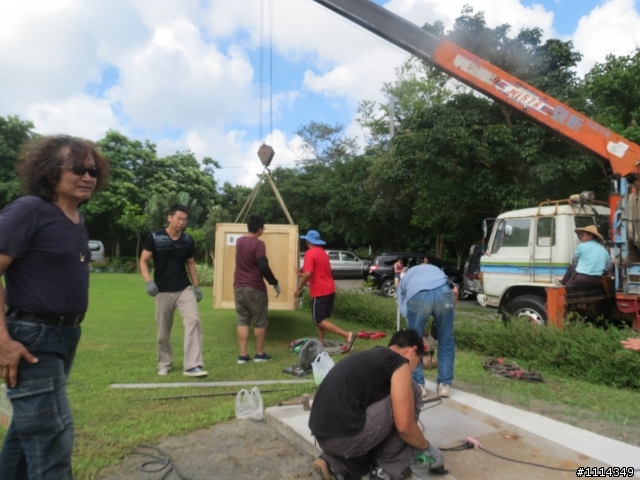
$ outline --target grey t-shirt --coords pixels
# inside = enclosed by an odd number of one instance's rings
[[[85,313],[88,307],[89,263],[91,255],[88,245],[88,235],[82,216],[78,225],[74,223],[53,203],[34,196],[25,196],[7,205],[0,214],[0,253],[13,257],[14,259],[5,272],[6,286],[6,305],[11,309],[17,309],[27,313],[54,316],[73,316]]]

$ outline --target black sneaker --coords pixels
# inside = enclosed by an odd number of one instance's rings
[[[254,361],[257,362],[264,362],[268,361],[272,359],[273,358],[265,353],[262,354],[256,354],[254,357]]]
[[[388,473],[379,467],[374,467],[369,476],[370,480],[392,480]],[[411,478],[413,473],[410,466],[408,466],[401,472],[400,476],[400,480],[405,480]]]
[[[238,360],[237,363],[239,364],[243,364],[251,361],[251,360],[250,356],[240,356],[242,355],[238,356]]]

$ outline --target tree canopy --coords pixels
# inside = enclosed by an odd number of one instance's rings
[[[469,89],[414,57],[396,69],[396,80],[382,86],[388,102],[362,101],[357,118],[366,136],[364,152],[359,154],[357,139],[346,136],[344,126],[313,121],[297,129],[303,145],[294,150],[300,160],[295,168],[275,168],[271,174],[299,230],[317,229],[332,247],[434,252],[444,243],[444,255],[460,258],[479,239],[481,221],[507,210],[534,206],[547,199],[561,199],[583,190],[594,190],[598,199],[605,199],[609,189],[602,163],[520,115]],[[112,255],[138,253],[140,239],[150,230],[162,227],[167,206],[178,200],[191,207],[190,226],[205,256],[212,246],[216,223],[235,221],[252,188],[215,181],[216,161],[209,158],[199,159],[190,151],[159,157],[154,144],[130,139],[114,130],[97,143],[112,164],[110,187],[83,207],[91,237],[105,241]],[[512,37],[508,23],[489,29],[482,14],[466,6],[449,32],[440,23],[424,25],[426,30],[448,39],[581,112],[631,140],[640,143],[638,120],[640,113],[640,52],[621,57],[609,56],[582,79],[576,76],[575,67],[582,57],[571,42],[543,38],[542,29],[524,29]],[[15,163],[20,144],[34,136],[32,123],[11,116],[0,119],[0,207],[20,195],[15,173]],[[268,184],[263,184],[249,213],[263,214],[269,223],[288,222]],[[395,136],[389,135],[393,123]]]

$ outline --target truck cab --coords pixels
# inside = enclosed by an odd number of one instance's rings
[[[512,211],[501,214],[495,221],[480,267],[483,292],[476,297],[481,305],[497,307],[503,312],[518,316],[525,316],[539,324],[547,324],[547,288],[557,286],[571,263],[578,243],[578,238],[574,232],[576,228],[594,224],[607,241],[609,230],[609,206],[559,201],[546,202],[538,207]]]

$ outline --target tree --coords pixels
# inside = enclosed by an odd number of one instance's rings
[[[587,95],[591,102],[592,112],[599,122],[621,135],[636,143],[640,143],[640,76],[640,50],[637,49],[633,55],[619,56],[608,55],[604,62],[596,64],[585,77],[584,87]]]
[[[118,132],[110,130],[103,139],[98,142],[98,146],[110,163],[110,171],[109,186],[106,190],[95,195],[93,199],[83,207],[83,212],[87,220],[87,227],[92,237],[100,239],[110,246],[110,252],[112,257],[120,256],[121,250],[120,246],[123,235],[127,235],[128,231],[119,221],[124,214],[126,206],[136,205],[142,209],[150,195],[154,193],[153,185],[146,185],[145,180],[150,176],[155,174],[154,163],[157,159],[155,146],[148,142],[143,143],[139,141],[131,140]]]
[[[331,126],[325,123],[312,121],[309,124],[299,127],[295,133],[303,139],[303,144],[298,148],[293,150],[296,155],[300,159],[300,163],[304,165],[319,163],[327,165],[334,161],[343,159],[353,155],[358,151],[358,145],[356,139],[350,138],[344,136],[344,126],[339,124]]]
[[[244,205],[252,190],[253,189],[240,185],[233,186],[229,182],[225,182],[220,193],[219,205],[221,209],[229,213],[233,221],[234,220]],[[259,180],[256,177],[256,182]]]
[[[435,77],[428,76],[430,67],[415,63],[410,67],[421,74],[400,77],[394,88],[410,100],[397,118],[397,133],[388,150],[371,150],[376,156],[369,182],[379,194],[373,203],[387,224],[404,230],[396,234],[407,245],[420,243],[411,227],[416,228],[424,239],[421,243],[430,249],[437,237],[442,237],[455,249],[459,260],[474,240],[472,231],[478,232],[483,217],[494,216],[504,210],[532,206],[547,198],[565,198],[577,191],[591,189],[606,195],[606,185],[600,163],[534,124],[524,117],[466,89],[449,89]],[[486,27],[483,14],[475,14],[467,6],[450,32],[446,33],[447,38],[520,78],[544,89],[561,100],[569,101],[575,108],[585,108],[587,102],[571,69],[581,57],[570,42],[551,40],[541,43],[542,32],[538,29],[523,30],[514,38],[508,37],[510,26],[504,25],[491,29]],[[421,89],[417,85],[421,80],[428,83]]]
[[[0,115],[0,209],[5,205],[19,197],[21,186],[15,170],[18,155],[21,145],[37,135],[33,132],[34,125],[29,121],[22,121],[16,116],[8,116],[5,118]]]
[[[390,105],[393,104],[393,123],[396,131],[401,127],[403,119],[419,110],[428,106],[443,103],[454,93],[454,89],[461,89],[461,84],[451,81],[450,77],[415,57],[411,57],[395,71],[397,79],[393,82],[384,84],[382,91],[389,100],[387,104],[380,104],[370,101],[363,101],[359,104],[357,121],[363,128],[367,142],[370,148],[376,145],[386,147],[390,139]]]
[[[204,223],[201,230],[203,232],[204,236],[202,248],[207,254],[207,263],[214,260],[215,254],[215,245],[216,223],[229,223],[233,222],[234,218],[231,213],[223,208],[219,205],[214,205],[209,210],[207,218]]]
[[[149,217],[143,213],[139,206],[130,204],[125,207],[124,212],[118,221],[118,223],[126,229],[132,231],[136,236],[136,252],[135,256],[137,260],[140,255],[140,246],[142,234],[148,230]],[[139,273],[139,265],[136,263],[137,272]]]
[[[125,216],[127,207],[135,205],[148,216],[148,226],[150,230],[165,224],[167,208],[174,203],[182,203],[191,208],[189,227],[200,227],[207,216],[208,209],[220,200],[214,175],[214,169],[220,166],[215,160],[204,158],[201,164],[192,152],[180,152],[164,157],[158,157],[154,144],[130,139],[115,131],[109,131],[98,145],[111,164],[110,186],[107,190],[96,195],[94,199],[83,207],[89,230],[93,238],[100,238],[111,247],[112,256],[119,256],[121,252],[121,242],[129,242],[133,237],[132,230],[126,227],[128,220],[119,221]],[[132,243],[127,243],[129,249]]]

